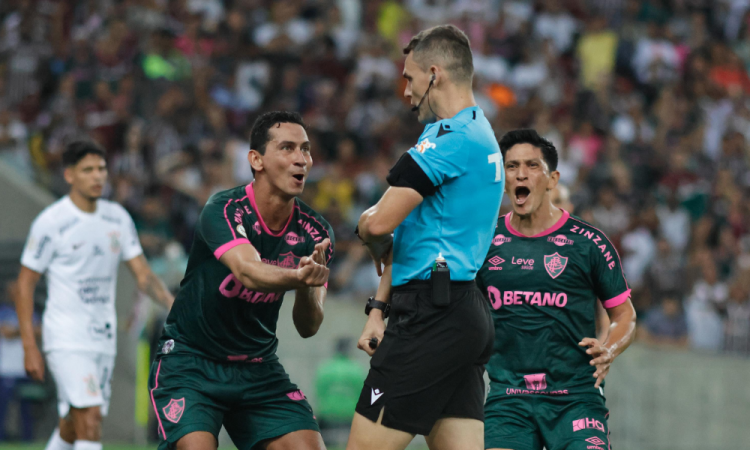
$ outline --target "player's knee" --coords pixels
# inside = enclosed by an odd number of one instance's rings
[[[75,415],[76,427],[75,425],[77,440],[99,441],[101,437],[101,431],[102,415],[99,407],[92,407],[81,410],[78,414]]]

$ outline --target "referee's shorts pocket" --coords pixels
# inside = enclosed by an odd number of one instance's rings
[[[388,327],[399,334],[405,333],[409,334],[411,326],[415,323],[419,312],[419,297],[423,294],[420,292],[399,292],[393,294],[391,301],[391,315],[389,320]],[[412,328],[411,332],[415,331]]]

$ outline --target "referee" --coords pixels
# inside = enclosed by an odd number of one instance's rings
[[[388,174],[389,188],[377,204],[360,217],[358,233],[373,257],[382,279],[376,297],[369,300],[366,308],[369,318],[357,346],[374,357],[356,408],[348,449],[404,449],[416,434],[424,434],[431,449],[483,449],[484,365],[491,355],[494,332],[488,305],[473,281],[489,248],[505,185],[501,153],[492,129],[472,94],[473,63],[468,37],[452,24],[425,30],[413,37],[403,52],[406,56],[403,75],[407,82],[405,94],[418,114],[418,120],[426,126],[416,146],[405,153]],[[448,265],[449,275],[441,268],[442,257]],[[383,321],[391,313],[387,328]]]

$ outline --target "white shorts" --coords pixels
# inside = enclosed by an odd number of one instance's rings
[[[63,418],[67,416],[71,407],[78,408],[85,408],[99,405],[103,416],[107,415],[111,393],[111,378],[116,356],[107,354],[68,350],[53,350],[46,354],[48,366],[55,380],[57,389],[59,417]]]

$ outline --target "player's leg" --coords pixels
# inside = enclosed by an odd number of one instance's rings
[[[347,450],[373,450],[377,449],[392,450],[402,450],[406,448],[416,435],[382,425],[382,421],[384,413],[383,407],[377,421],[374,422],[358,413],[355,414],[352,424],[351,432],[347,446]]]
[[[69,416],[64,418],[60,418],[58,427],[54,429],[50,438],[44,450],[72,450],[76,435],[73,423]]]
[[[608,411],[606,407],[604,397],[597,393],[593,394],[576,394],[551,398],[539,399],[540,404],[538,420],[545,445],[548,450],[605,450],[610,449],[608,421]]]
[[[224,425],[235,446],[240,450],[255,450],[259,448],[274,450],[288,449],[321,450],[325,449],[313,411],[303,393],[291,382],[282,365],[277,360],[255,364],[229,364],[226,369],[233,374],[233,384],[238,387],[237,397],[243,400],[234,404],[224,417]]]
[[[484,448],[495,450],[542,450],[543,446],[539,428],[533,416],[534,412],[533,402],[537,399],[526,396],[512,396],[503,394],[489,397],[485,405],[484,440]]]
[[[484,450],[484,402],[485,398],[484,367],[483,362],[488,359],[491,352],[491,347],[480,358],[475,365],[466,369],[462,375],[456,378],[451,382],[457,387],[444,407],[441,417],[435,424],[426,439],[428,446],[431,450]]]
[[[91,443],[99,443],[101,439],[101,431],[102,415],[100,406],[93,406],[84,408],[71,407],[70,412],[70,417],[73,423],[75,434],[75,438],[74,449],[78,449],[79,445],[79,441],[85,441]],[[84,447],[88,448],[94,446],[86,444]]]
[[[149,393],[153,408],[157,418],[158,433],[162,440],[159,446],[161,450],[176,448],[180,450],[215,450],[218,445],[218,437],[224,415],[228,408],[216,400],[215,394],[230,385],[222,375],[215,370],[216,363],[202,358],[186,355],[174,354],[156,359],[152,365],[149,380]]]
[[[308,450],[325,450],[325,446],[320,433],[312,430],[298,430],[284,435],[261,442],[259,445],[263,450],[295,450],[299,449]]]
[[[433,427],[432,431],[426,438],[427,443],[430,450],[484,450],[484,423],[480,420],[466,418],[446,417],[438,420]]]
[[[50,444],[58,448],[67,448],[67,444],[63,437],[70,438],[70,426],[68,422],[72,425],[74,438],[73,448],[77,450],[92,450],[101,449],[100,437],[101,429],[102,408],[106,408],[107,404],[102,392],[107,382],[102,379],[102,362],[109,366],[113,364],[114,357],[89,352],[69,351],[59,350],[50,352],[46,355],[49,368],[55,380],[58,394],[58,414],[67,421],[60,421],[62,437],[57,441],[53,433]]]

